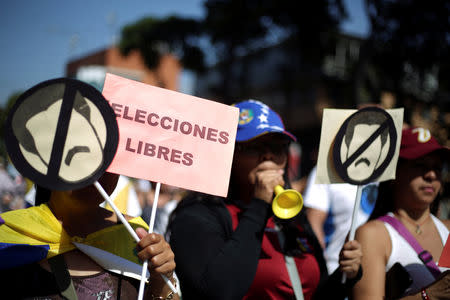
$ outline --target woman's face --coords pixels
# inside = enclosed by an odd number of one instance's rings
[[[287,164],[289,144],[289,139],[283,135],[273,133],[275,134],[266,134],[247,142],[236,143],[236,146],[233,163],[232,174],[233,182],[239,184],[241,187],[246,186],[251,187],[254,183],[254,178],[253,174],[258,166],[262,163],[268,161],[271,168],[284,170]]]
[[[412,204],[419,206],[430,205],[437,196],[441,188],[442,182],[442,170],[444,164],[438,154],[430,154],[415,160],[401,161],[397,173],[397,196],[406,200],[410,199]]]
[[[92,185],[76,190],[72,191],[73,196],[77,198],[80,202],[80,204],[87,201],[90,204],[98,205],[104,201],[104,199],[98,190]],[[112,194],[117,184],[119,177],[119,175],[112,173],[105,172],[99,179],[98,181],[108,195]]]

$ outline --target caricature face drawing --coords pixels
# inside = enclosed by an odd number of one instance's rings
[[[91,175],[99,168],[103,161],[103,149],[105,145],[106,135],[106,127],[99,111],[94,105],[90,105],[90,113],[91,119],[88,119],[76,110],[73,110],[69,124],[68,132],[65,146],[63,152],[63,160],[60,169],[60,177],[68,181],[77,181]],[[96,126],[94,126],[92,120],[102,121]],[[86,104],[89,105],[89,100]]]
[[[347,173],[350,179],[357,181],[362,181],[367,179],[373,174],[375,169],[379,164],[380,158],[382,151],[382,145],[381,136],[378,136],[363,152],[359,157],[354,160],[347,168]],[[360,124],[355,126],[353,137],[350,142],[346,151],[345,150],[341,151],[342,161],[346,161],[368,138],[373,133],[378,129],[379,125]],[[346,145],[343,142],[343,147]]]
[[[59,176],[64,180],[70,182],[75,182],[83,179],[96,171],[102,162],[103,150],[106,132],[104,123],[100,122],[98,129],[91,125],[90,120],[73,108],[71,114],[59,172]],[[57,123],[62,102],[62,99],[51,104],[49,108],[36,114],[28,120],[25,125],[34,141],[38,156],[42,157],[42,160],[31,159],[34,155],[30,155],[22,146],[21,149],[25,157],[29,157],[30,164],[42,173],[46,173],[50,159]],[[89,105],[89,100],[84,99],[91,112],[90,116],[99,116],[100,114],[94,105]],[[103,136],[103,143],[97,136],[98,130]],[[45,124],[47,130],[42,130],[42,124]]]
[[[61,180],[68,183],[74,183],[82,181],[88,178],[101,168],[104,161],[104,151],[107,138],[107,127],[101,111],[93,102],[76,91],[72,95],[72,101],[63,113],[63,107],[66,85],[57,83],[40,89],[26,98],[18,108],[16,113],[12,120],[12,128],[17,139],[20,151],[28,164],[42,175],[48,175],[51,170]],[[58,128],[62,126],[63,130],[58,135]],[[52,165],[52,160],[56,161],[56,165]]]
[[[346,123],[346,127],[342,128],[343,132],[342,141],[340,145],[338,157],[341,162],[337,164],[342,167],[340,172],[343,179],[355,184],[372,180],[375,176],[379,175],[380,166],[386,165],[390,145],[388,138],[390,132],[387,123],[388,117],[383,113],[372,111],[360,111],[349,118]]]

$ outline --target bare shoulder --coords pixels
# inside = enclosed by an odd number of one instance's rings
[[[385,263],[391,252],[392,244],[388,232],[383,222],[378,220],[372,220],[359,227],[356,232],[355,238],[360,242],[364,253],[370,257],[374,258],[375,256],[381,258]]]
[[[360,242],[366,244],[375,245],[390,244],[390,239],[387,230],[382,221],[376,220],[371,220],[358,228],[356,232],[356,239]]]
[[[382,221],[376,220],[372,220],[362,225],[357,229],[357,233],[361,235],[368,235],[372,236],[377,235],[383,235],[387,233],[386,229]]]

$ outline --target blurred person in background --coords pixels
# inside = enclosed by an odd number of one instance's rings
[[[315,184],[317,167],[315,166],[310,173],[305,190],[304,197],[304,202],[307,217],[324,251],[324,255],[329,273],[334,272],[339,266],[339,255],[342,247],[350,230],[357,190],[357,186],[348,183],[330,184]],[[365,223],[368,219],[375,205],[377,194],[377,183],[371,183],[364,186],[361,193],[361,201],[357,214],[356,225],[357,227]]]
[[[165,235],[167,227],[169,221],[169,217],[173,210],[175,209],[182,197],[183,190],[180,188],[171,185],[161,184],[159,194],[154,226],[154,232]],[[148,194],[148,200],[147,204],[144,209],[141,216],[148,224],[150,223],[151,215],[152,208],[155,195],[155,190],[151,189]],[[151,186],[156,186],[156,183],[152,183]]]
[[[13,177],[8,171],[6,167],[4,158],[0,158],[0,201],[1,199],[0,208],[0,213],[5,212],[10,210],[19,209],[24,207],[24,198],[26,187],[25,181],[20,174],[16,172]]]
[[[151,192],[152,186],[150,182],[150,181],[143,179],[136,179],[134,183],[135,189],[138,199],[140,206],[142,210],[148,205],[149,197],[149,193]]]

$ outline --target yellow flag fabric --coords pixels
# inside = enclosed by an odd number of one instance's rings
[[[132,184],[131,182],[128,182],[118,193],[116,197],[115,197],[113,201],[116,206],[120,212],[124,213],[122,214],[127,214],[127,210],[128,198],[129,191]],[[112,207],[108,204],[107,203],[105,207],[109,210],[113,211]]]
[[[86,238],[74,237],[69,236],[46,204],[43,204],[39,206],[7,212],[0,215],[0,269],[8,268],[38,261],[58,255],[66,252],[75,249],[75,245],[71,242],[77,242],[101,249],[136,263],[139,263],[135,249],[136,243],[123,224],[114,225],[90,234]],[[129,220],[130,225],[135,229],[140,226],[147,230],[148,226],[140,217]]]

